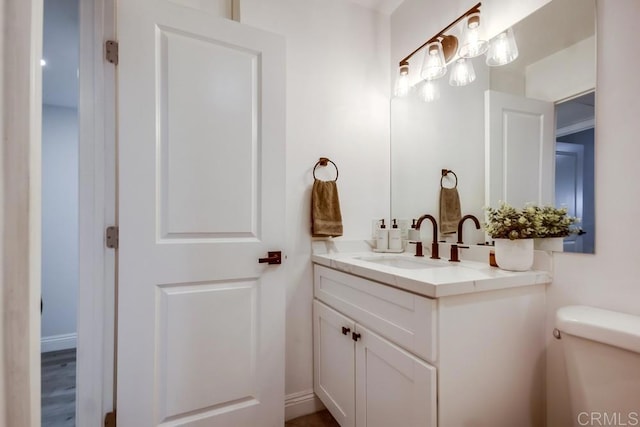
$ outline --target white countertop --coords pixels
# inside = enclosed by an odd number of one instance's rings
[[[505,271],[482,262],[463,260],[458,263],[451,263],[447,259],[431,260],[426,253],[424,258],[417,258],[411,253],[392,254],[388,253],[376,253],[356,245],[347,245],[339,250],[328,245],[323,249],[324,242],[314,242],[312,261],[314,263],[369,279],[418,294],[433,298],[509,288],[550,283],[552,278],[548,272],[539,270],[520,272]],[[365,259],[384,261],[380,258],[395,258],[408,265],[424,262],[426,268],[403,268],[371,262]]]

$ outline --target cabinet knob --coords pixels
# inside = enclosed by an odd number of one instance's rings
[[[359,333],[353,332],[352,335],[352,339],[355,341],[357,341],[361,338],[361,334]]]
[[[350,331],[350,328],[344,327],[342,327],[342,334],[344,335],[348,335]]]

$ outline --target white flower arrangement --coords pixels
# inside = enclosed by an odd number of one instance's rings
[[[535,237],[541,238],[550,237],[566,237],[572,234],[578,234],[582,228],[574,226],[581,221],[580,219],[568,215],[567,208],[556,208],[551,206],[539,207],[535,206],[536,213],[536,217],[539,218],[540,223],[538,224]]]
[[[540,207],[533,205],[528,205],[521,209],[514,208],[503,201],[497,209],[489,207],[485,209],[487,214],[485,228],[488,234],[494,239],[501,238],[513,240],[518,239],[553,237],[564,237],[579,232],[580,228],[572,226],[579,222],[578,218],[568,216],[566,208],[557,208],[550,206]]]

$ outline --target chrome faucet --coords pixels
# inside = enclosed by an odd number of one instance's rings
[[[440,259],[439,254],[439,250],[437,239],[438,235],[436,219],[432,215],[426,214],[418,218],[417,224],[415,230],[419,231],[422,223],[425,219],[429,219],[433,226],[433,237],[431,255],[430,259]],[[416,244],[416,252],[415,256],[422,257],[424,256],[422,252],[422,242],[420,239]]]
[[[464,215],[458,223],[458,227],[457,242],[459,244],[463,244],[462,236],[463,232],[463,225],[466,220],[469,219],[473,220],[478,231],[481,227],[479,221],[475,216],[471,215]]]

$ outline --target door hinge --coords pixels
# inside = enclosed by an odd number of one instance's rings
[[[116,427],[116,415],[115,411],[111,411],[113,412],[108,412],[105,416],[104,423],[104,427]]]
[[[108,226],[105,233],[106,239],[106,247],[109,248],[114,249],[118,249],[119,245],[119,228],[116,226]]]
[[[105,59],[109,62],[115,65],[118,65],[119,55],[119,46],[117,41],[107,40],[105,43]]]

